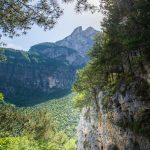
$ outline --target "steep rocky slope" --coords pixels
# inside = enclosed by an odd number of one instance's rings
[[[107,97],[104,92],[100,91],[97,95],[98,107],[92,106],[87,107],[83,108],[82,113],[80,117],[80,122],[78,128],[78,140],[77,149],[80,150],[148,150],[150,145],[150,132],[149,128],[150,122],[150,104],[149,87],[146,82],[142,79],[137,78],[132,82],[127,85],[126,83],[122,83],[117,91],[109,100],[111,103],[107,104]]]
[[[78,27],[74,30],[70,36],[68,36],[62,40],[56,42],[57,45],[64,46],[75,49],[83,56],[85,56],[86,52],[91,48],[91,44],[92,46],[94,42],[94,38],[99,31],[98,31],[91,27],[89,27],[85,30],[83,30],[81,26],[79,27]]]

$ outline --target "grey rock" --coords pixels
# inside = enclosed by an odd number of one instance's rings
[[[78,51],[80,55],[84,57],[86,56],[86,52],[91,48],[94,42],[94,38],[99,31],[98,31],[91,27],[89,27],[85,30],[83,30],[81,26],[79,27],[77,27],[72,33],[72,34],[61,40],[56,42],[57,45],[64,46],[71,48],[72,48]]]
[[[105,95],[103,91],[99,92],[97,97],[99,102],[99,106],[100,110],[99,109],[98,113],[94,107],[89,107],[83,108],[78,128],[78,139],[77,150],[97,150],[97,148],[100,150],[107,150],[114,147],[115,149],[122,150],[148,150],[150,147],[150,142],[148,138],[149,137],[143,136],[145,135],[135,133],[129,126],[129,124],[133,124],[134,121],[139,119],[139,115],[142,110],[149,110],[150,108],[150,101],[147,101],[143,102],[142,97],[143,96],[138,96],[135,94],[136,88],[138,85],[140,81],[140,79],[136,81],[131,83],[130,82],[129,89],[131,89],[126,91],[125,96],[121,93],[119,89],[118,90],[112,97],[112,103],[113,101],[112,107],[111,109],[106,111],[102,104],[102,100]],[[148,128],[146,124],[150,121],[148,119],[146,123],[142,122],[141,122],[144,129]],[[84,117],[87,113],[89,109],[91,110],[88,116],[88,118]],[[89,122],[89,117],[91,121],[93,122]],[[85,143],[89,143],[85,145]],[[122,87],[119,88],[122,89]],[[96,113],[91,113],[94,112]]]

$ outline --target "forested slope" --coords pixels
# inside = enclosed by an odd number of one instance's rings
[[[65,150],[76,150],[76,129],[79,119],[79,110],[74,109],[72,100],[73,94],[70,94],[63,98],[50,100],[44,103],[31,107],[18,108],[13,105],[7,104],[3,102],[0,102],[0,118],[1,122],[0,127],[0,149],[3,150],[13,150],[11,149],[18,150],[22,149],[43,150],[60,150],[58,149]]]

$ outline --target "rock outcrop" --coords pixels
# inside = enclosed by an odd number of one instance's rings
[[[39,54],[41,56],[45,56],[49,59],[55,59],[59,61],[63,61],[66,65],[71,65],[75,67],[79,67],[79,68],[85,65],[86,61],[85,60],[82,56],[80,56],[78,52],[74,49],[63,46],[59,46],[53,43],[50,43],[46,42],[48,43],[43,43],[35,45],[30,48],[29,53],[34,54]]]
[[[148,93],[148,87],[142,80],[138,79],[128,85],[128,89],[123,83],[120,87],[116,93],[108,100],[112,103],[109,105],[107,105],[107,98],[103,92],[99,92],[97,98],[99,102],[99,111],[97,112],[95,107],[89,107],[83,108],[78,129],[78,137],[77,150],[148,150],[150,147],[150,127],[149,129],[150,123],[150,99]]]
[[[85,30],[83,30],[81,26],[77,28],[72,32],[73,33],[69,36],[68,36],[62,40],[56,42],[57,45],[63,46],[67,47],[72,48],[78,51],[79,53],[80,54],[85,57],[86,53],[91,47],[91,45],[95,44],[94,43],[94,38],[99,31],[98,31],[91,27],[89,27]]]

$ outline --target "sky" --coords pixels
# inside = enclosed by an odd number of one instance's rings
[[[29,48],[33,45],[44,42],[54,42],[62,39],[67,36],[71,34],[74,29],[79,26],[82,26],[84,30],[85,29],[90,26],[96,29],[96,30],[100,30],[100,23],[102,20],[103,16],[102,14],[97,12],[97,13],[92,14],[91,12],[84,12],[81,14],[77,14],[74,9],[74,3],[68,4],[61,4],[61,5],[64,10],[64,14],[59,18],[57,23],[53,29],[45,31],[41,28],[35,25],[33,26],[31,30],[28,31],[27,35],[23,35],[19,37],[15,37],[12,39],[4,37],[2,40],[3,42],[7,43],[7,47],[16,49],[25,50],[29,50]],[[98,3],[98,0],[90,0],[91,2],[95,4]]]

